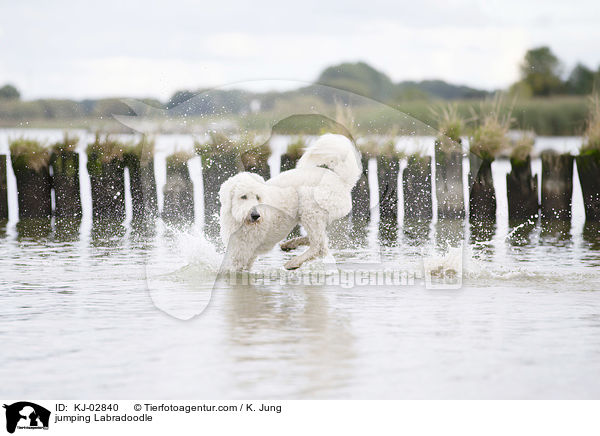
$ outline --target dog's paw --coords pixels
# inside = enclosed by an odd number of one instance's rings
[[[293,270],[298,269],[301,265],[301,263],[298,263],[296,259],[292,259],[290,260],[284,264],[284,268],[287,270]]]

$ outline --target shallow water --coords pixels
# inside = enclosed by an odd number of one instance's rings
[[[345,221],[332,230],[332,258],[310,263],[297,272],[284,272],[280,265],[293,254],[275,250],[257,261],[247,285],[244,277],[215,279],[222,254],[202,237],[201,223],[187,230],[173,229],[159,222],[148,231],[131,225],[129,219],[123,224],[92,225],[87,180],[82,176],[84,216],[81,226],[65,227],[56,222],[19,222],[14,218],[0,225],[0,396],[26,398],[585,398],[600,397],[600,227],[584,223],[580,189],[576,181],[572,224],[545,225],[537,222],[514,229],[507,224],[504,179],[509,164],[500,161],[492,164],[498,197],[498,223],[479,231],[461,222],[439,222],[411,227],[401,218],[396,233],[379,229],[377,213],[368,228],[353,228]],[[354,278],[338,285],[304,283],[322,272],[347,278],[340,271],[395,269],[406,273],[398,285],[363,285]],[[430,289],[436,268],[463,270],[459,289]],[[163,166],[157,165],[158,190],[164,183]],[[539,172],[539,161],[534,161],[534,172]],[[447,250],[447,242],[460,249]]]

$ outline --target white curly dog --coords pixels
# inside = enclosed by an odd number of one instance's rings
[[[285,269],[296,269],[309,260],[327,255],[328,243],[326,230],[328,225],[348,214],[352,208],[351,191],[362,173],[360,154],[352,142],[345,136],[334,134],[326,134],[317,139],[305,152],[294,169],[283,172],[265,182],[259,175],[247,172],[240,173],[228,179],[221,187],[219,192],[221,205],[220,214],[221,238],[227,248],[222,270],[229,271],[249,270],[257,256],[267,252],[286,237],[298,223],[306,230],[307,236],[292,239],[281,244],[282,250],[290,250],[303,245],[310,246],[306,251],[285,263]]]

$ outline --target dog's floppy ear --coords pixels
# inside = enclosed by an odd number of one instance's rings
[[[229,212],[231,211],[231,207],[233,191],[234,183],[234,177],[231,177],[222,184],[219,191],[219,198],[221,205],[221,210]]]

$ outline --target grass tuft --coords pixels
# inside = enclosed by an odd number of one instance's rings
[[[590,98],[590,108],[585,130],[584,135],[584,143],[581,148],[580,153],[583,155],[600,155],[600,96],[597,94]]]
[[[474,129],[470,138],[470,151],[485,160],[492,160],[501,152],[509,147],[510,141],[508,135],[509,130],[512,123],[512,109],[504,107],[502,96],[498,95],[490,102],[486,102],[481,105],[480,115],[474,114],[479,123]]]
[[[55,143],[50,146],[51,150],[56,153],[60,154],[66,152],[74,152],[79,142],[79,138],[76,136],[69,136],[68,132],[65,132],[62,140]]]
[[[194,157],[194,153],[187,151],[177,151],[169,155],[166,159],[166,163],[168,168],[176,168],[182,166],[183,164],[187,164],[188,161]]]
[[[94,142],[88,145],[86,151],[89,156],[94,156],[95,159],[99,159],[101,162],[106,163],[110,162],[116,159],[122,159],[125,147],[123,144],[113,139],[108,135],[104,135],[104,137],[97,132]]]
[[[532,130],[520,132],[518,137],[510,142],[510,156],[511,160],[515,160],[517,162],[525,162],[528,156],[530,156],[532,150],[534,146],[535,140],[535,134]]]
[[[285,152],[291,159],[298,160],[303,154],[306,148],[306,143],[303,137],[298,137],[297,139],[289,144]]]
[[[48,167],[50,156],[50,150],[42,145],[39,141],[30,139],[18,138],[10,142],[10,150],[12,162],[14,167],[19,167],[19,169],[26,168],[37,172],[44,168]]]
[[[439,108],[432,108],[432,112],[437,122],[437,125],[440,135],[438,139],[443,143],[448,141],[448,139],[457,143],[461,142],[461,136],[464,130],[465,122],[464,118],[460,115],[457,104],[453,103],[437,107]]]

